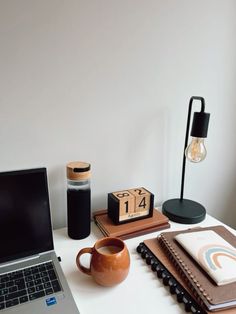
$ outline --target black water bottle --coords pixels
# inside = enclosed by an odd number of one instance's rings
[[[90,169],[91,167],[89,163],[83,162],[71,162],[67,164],[67,214],[68,234],[70,238],[75,239],[83,239],[87,237],[90,233],[91,229],[90,223],[91,213],[91,196],[90,181],[91,173]]]

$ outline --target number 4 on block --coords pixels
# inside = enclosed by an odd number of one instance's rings
[[[135,212],[144,212],[148,213],[150,206],[150,192],[143,188],[136,188],[134,189],[130,189],[129,192],[133,194],[135,197]]]

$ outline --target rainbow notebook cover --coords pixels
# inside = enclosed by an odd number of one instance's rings
[[[218,234],[212,230],[205,230],[207,231],[193,232],[181,234],[178,234],[175,238],[178,242],[194,259],[209,275],[214,281],[218,285],[222,285],[234,282],[236,282],[236,249],[230,244],[226,241]]]

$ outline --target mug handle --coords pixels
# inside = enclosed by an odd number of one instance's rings
[[[91,247],[89,248],[85,248],[81,249],[77,255],[76,260],[77,267],[84,273],[88,275],[91,275],[91,271],[90,268],[88,268],[84,266],[80,263],[80,256],[83,254],[87,253],[92,254],[93,250],[93,248]]]

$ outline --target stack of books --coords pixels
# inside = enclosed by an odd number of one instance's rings
[[[179,231],[162,232],[158,238],[146,240],[137,247],[137,251],[146,261],[157,274],[157,277],[163,280],[163,284],[169,287],[170,293],[176,294],[178,302],[184,303],[186,311],[199,314],[215,312],[222,314],[231,314],[236,313],[236,237],[228,230],[223,226],[214,226],[207,228],[196,228]]]
[[[108,217],[107,210],[99,210],[95,211],[93,215],[94,221],[102,233],[106,237],[118,237],[124,240],[127,239],[157,231],[166,229],[170,227],[169,220],[167,217],[157,210],[153,209],[153,217],[143,218],[136,221],[128,222],[119,225],[115,225],[112,220]]]

